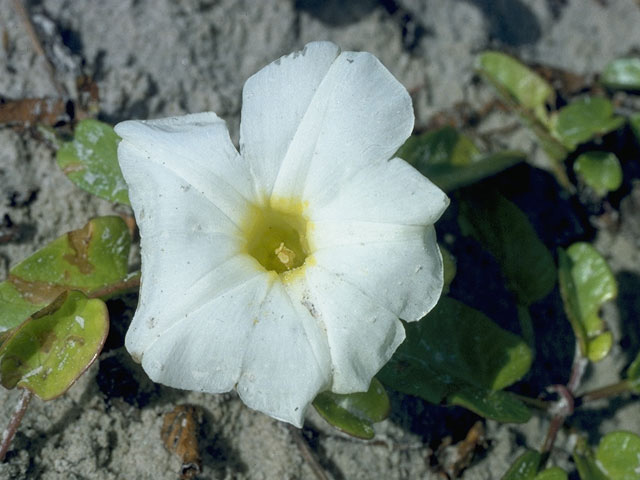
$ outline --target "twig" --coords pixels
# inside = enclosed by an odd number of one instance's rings
[[[13,414],[7,427],[2,434],[2,437],[0,441],[0,462],[4,461],[7,452],[24,415],[31,399],[33,395],[29,390],[23,388],[21,395],[15,408]]]
[[[287,424],[287,427],[304,459],[307,461],[311,469],[318,480],[330,480],[324,469],[320,464],[318,460],[306,441],[301,434],[301,430],[291,425]]]
[[[49,75],[54,87],[59,95],[63,97],[69,97],[65,87],[59,82],[56,76],[55,68],[48,58],[29,15],[24,5],[22,0],[14,0],[13,2],[14,8],[24,24],[26,30],[35,50],[43,59],[45,63],[45,67]]]

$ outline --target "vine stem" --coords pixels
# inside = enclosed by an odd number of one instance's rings
[[[31,391],[23,389],[20,397],[7,427],[3,432],[0,442],[0,462],[4,461],[7,452],[29,404],[33,395]]]
[[[632,386],[630,380],[622,380],[622,381],[593,390],[585,393],[576,399],[576,406],[582,405],[589,402],[622,394],[630,391]]]

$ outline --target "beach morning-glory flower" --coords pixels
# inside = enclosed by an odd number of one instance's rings
[[[236,390],[247,406],[301,427],[306,410],[319,392],[351,393],[367,390],[372,378],[406,337],[401,320],[418,321],[435,305],[443,286],[443,268],[433,225],[449,203],[446,195],[406,162],[392,156],[413,131],[414,117],[408,91],[369,53],[342,52],[331,42],[316,42],[263,68],[246,82],[243,92],[239,153],[233,145],[224,121],[211,112],[147,121],[124,121],[115,127],[122,139],[117,152],[141,235],[142,277],[139,305],[126,336],[126,347],[153,381],[178,388],[215,393]]]

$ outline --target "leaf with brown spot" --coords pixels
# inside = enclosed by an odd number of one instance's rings
[[[44,400],[50,400],[64,393],[93,362],[102,348],[108,332],[109,325],[107,308],[103,301],[96,299],[89,299],[80,292],[74,291],[64,293],[43,309],[33,315],[11,333],[0,348],[0,383],[6,388],[18,387],[27,389]]]
[[[127,274],[129,249],[131,239],[127,225],[120,217],[112,216],[93,219],[82,228],[60,237],[11,269],[7,281],[0,283],[0,332],[15,328],[31,315],[46,306],[62,293],[68,290],[79,290],[91,297],[111,295],[134,286],[138,279]]]

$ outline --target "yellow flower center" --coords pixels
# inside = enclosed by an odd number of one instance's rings
[[[307,233],[310,223],[303,214],[304,208],[300,201],[289,199],[272,199],[269,206],[252,206],[243,229],[246,235],[246,246],[248,254],[254,258],[267,270],[282,274],[303,266],[309,254],[307,239]]]

